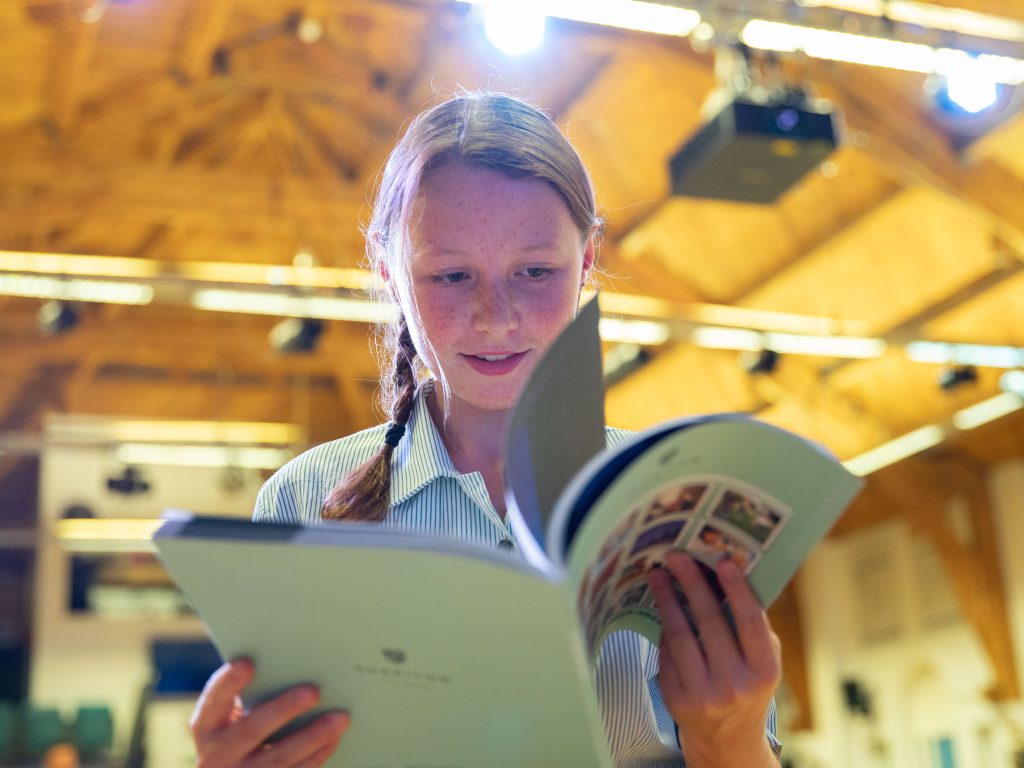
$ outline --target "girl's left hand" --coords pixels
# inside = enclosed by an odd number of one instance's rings
[[[774,692],[781,678],[780,643],[738,565],[725,559],[718,563],[716,573],[734,617],[735,633],[696,562],[685,554],[674,552],[667,557],[667,566],[685,593],[701,639],[697,640],[664,569],[655,569],[649,579],[662,623],[659,682],[664,701],[676,724],[688,768],[747,768],[778,765],[765,733],[765,719]]]

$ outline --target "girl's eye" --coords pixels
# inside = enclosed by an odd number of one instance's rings
[[[452,272],[438,275],[435,275],[433,279],[436,282],[448,285],[460,283],[469,277],[468,273],[464,272]]]
[[[526,276],[532,279],[538,279],[547,276],[553,272],[552,268],[544,267],[526,267],[523,271]]]

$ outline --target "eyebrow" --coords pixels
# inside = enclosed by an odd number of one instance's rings
[[[471,256],[471,253],[457,249],[447,248],[434,248],[426,247],[417,252],[427,256],[443,257],[448,256]],[[527,254],[557,250],[559,246],[555,241],[531,244],[519,250],[520,253]]]

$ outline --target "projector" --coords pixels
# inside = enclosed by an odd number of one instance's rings
[[[829,155],[838,144],[838,116],[823,102],[811,102],[805,99],[762,102],[740,96],[732,99],[691,137],[670,161],[672,193],[678,195],[756,203],[771,203]]]

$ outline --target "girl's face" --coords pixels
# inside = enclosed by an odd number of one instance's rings
[[[483,410],[505,410],[513,405],[535,364],[576,313],[580,292],[593,261],[594,249],[592,237],[584,243],[561,196],[547,183],[536,179],[514,180],[492,170],[452,164],[437,169],[425,179],[411,213],[409,278],[399,288],[399,299],[418,352],[434,375],[447,383],[455,409],[461,404]]]

